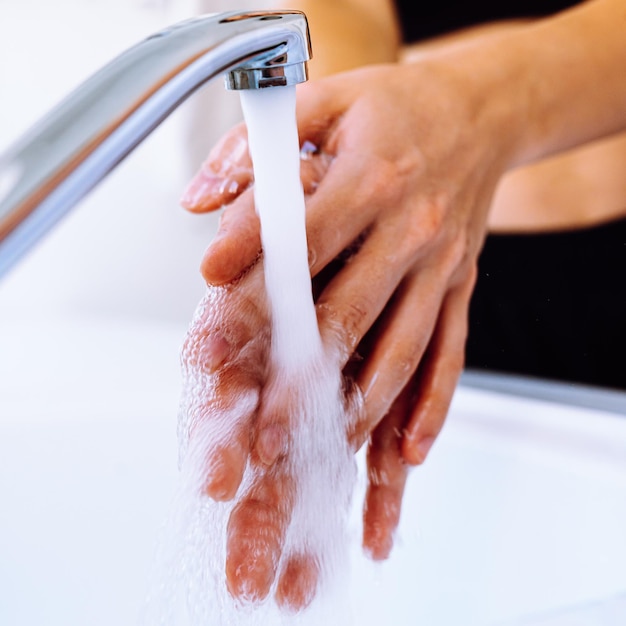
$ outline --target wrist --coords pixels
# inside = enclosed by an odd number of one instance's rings
[[[482,153],[482,161],[501,173],[518,165],[522,161],[525,148],[525,112],[527,105],[523,98],[511,87],[512,75],[502,70],[502,65],[495,61],[492,50],[482,46],[469,45],[431,55],[413,64],[407,70],[411,76],[412,87],[416,93],[440,99],[438,118],[430,121],[445,132],[451,132],[462,137],[463,145],[473,144],[474,151]]]
[[[470,45],[441,56],[440,61],[445,64],[456,82],[460,97],[465,103],[468,122],[471,126],[475,140],[481,142],[502,173],[523,164],[529,157],[528,126],[528,114],[530,107],[529,90],[520,87],[528,82],[525,64],[519,62],[520,51],[514,43],[501,41],[501,37],[492,37],[485,41]]]
[[[492,35],[441,57],[466,79],[467,99],[480,112],[477,118],[485,123],[485,137],[504,152],[507,169],[524,165],[623,130],[626,123],[626,84],[623,80],[623,68],[626,64],[626,46],[623,34],[626,23],[626,17],[621,0],[606,0],[587,3],[551,17],[524,24],[513,30]]]

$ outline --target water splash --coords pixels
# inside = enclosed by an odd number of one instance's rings
[[[346,440],[347,416],[338,359],[324,349],[318,330],[307,257],[304,196],[300,179],[300,154],[295,115],[295,87],[241,92],[255,176],[255,202],[261,223],[263,251],[262,269],[257,265],[233,287],[210,287],[193,318],[183,352],[183,388],[179,424],[181,482],[169,521],[165,524],[154,585],[141,622],[147,626],[301,626],[317,624],[350,624],[352,620],[347,584],[350,578],[348,516],[356,475],[355,460]],[[261,410],[277,405],[289,436],[288,451],[280,469],[292,486],[293,506],[270,594],[266,600],[244,603],[234,600],[227,590],[225,568],[228,521],[234,508],[266,475],[248,460],[235,500],[217,503],[204,494],[216,453],[252,428]],[[279,608],[274,598],[282,575],[288,578],[290,564],[302,555],[312,558],[319,575],[313,602],[306,609],[294,614]],[[223,394],[223,385],[232,381],[227,377],[234,377],[236,393]],[[250,548],[251,563],[263,546],[254,544]]]

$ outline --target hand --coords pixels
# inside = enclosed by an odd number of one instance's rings
[[[484,235],[487,209],[497,181],[507,165],[508,148],[498,115],[493,115],[482,94],[474,97],[464,76],[445,63],[433,63],[409,69],[395,65],[371,67],[299,86],[298,117],[301,140],[316,147],[303,162],[302,178],[307,196],[307,228],[311,269],[316,282],[316,301],[320,330],[327,345],[333,345],[342,353],[342,363],[364,395],[363,411],[349,435],[357,448],[371,435],[368,458],[370,482],[364,516],[364,543],[375,558],[384,558],[389,551],[400,508],[407,464],[422,463],[442,426],[462,366],[468,305],[475,277],[476,260]],[[245,147],[245,128],[239,127],[226,136],[193,182],[183,203],[192,211],[209,211],[226,204],[219,233],[204,257],[202,272],[210,284],[229,284],[259,256],[260,239],[251,191],[252,171]]]
[[[255,434],[260,421],[261,395],[269,373],[269,319],[261,265],[257,264],[234,285],[210,289],[196,311],[182,350],[184,388],[181,433],[186,450],[184,461],[194,474],[200,474],[201,489],[215,501],[232,501],[238,492],[249,461],[256,475],[255,479],[235,505],[228,524],[226,575],[228,588],[234,596],[251,601],[266,598],[273,582],[293,504],[293,485],[284,461],[282,433],[274,429],[274,437],[267,436],[259,441]]]
[[[307,225],[312,276],[320,277],[345,249],[351,258],[322,282],[316,298],[321,332],[342,351],[346,372],[354,375],[365,397],[363,415],[350,433],[357,447],[371,434],[368,459],[370,479],[365,517],[364,542],[376,558],[387,555],[401,500],[407,465],[422,462],[441,427],[462,365],[467,311],[475,273],[476,258],[484,235],[486,212],[497,181],[508,167],[524,164],[624,128],[624,82],[618,79],[624,63],[621,1],[590,2],[558,16],[480,44],[480,51],[463,46],[412,66],[379,66],[300,86],[299,115],[300,137],[318,147],[303,167],[303,181],[309,193]],[[221,231],[204,258],[203,273],[209,284],[228,284],[250,266],[261,248],[249,184],[253,177],[246,153],[244,128],[232,132],[212,154],[198,178],[192,184],[184,204],[193,211],[208,211],[226,204]],[[576,82],[564,78],[573,62],[579,70]],[[578,99],[582,84],[594,98]]]
[[[342,395],[339,367],[331,364],[329,385],[325,385],[324,367],[298,372],[283,371],[270,361],[269,320],[263,280],[263,265],[259,262],[234,284],[210,288],[197,310],[182,350],[184,388],[180,433],[184,450],[182,461],[185,484],[217,501],[234,500],[227,526],[225,575],[227,587],[234,597],[253,603],[264,599],[273,591],[278,605],[297,611],[310,603],[327,569],[330,545],[342,538],[342,514],[347,515],[354,463],[344,430],[351,394]],[[323,390],[321,398],[310,400],[312,385]],[[332,498],[319,486],[333,483]],[[336,510],[326,510],[328,502],[341,503]]]

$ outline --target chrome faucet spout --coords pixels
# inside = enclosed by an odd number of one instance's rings
[[[0,278],[86,194],[165,119],[175,108],[200,86],[217,76],[225,75],[227,89],[255,89],[295,84],[307,80],[307,62],[312,56],[306,15],[297,11],[256,11],[213,14],[181,22],[148,38],[120,55],[81,85],[0,157]]]

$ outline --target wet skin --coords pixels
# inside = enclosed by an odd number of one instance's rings
[[[476,274],[476,260],[486,231],[487,213],[503,173],[626,129],[626,84],[622,79],[625,58],[623,0],[592,0],[562,14],[400,67],[396,64],[373,66],[302,85],[298,96],[299,137],[318,148],[303,164],[303,184],[308,193],[307,224],[310,264],[321,335],[340,368],[353,379],[363,402],[347,434],[355,449],[368,440],[368,487],[364,517],[364,545],[374,558],[385,558],[392,546],[408,465],[422,463],[441,428],[462,367],[468,306]],[[245,148],[245,130],[241,127],[230,132],[210,157],[182,204],[194,212],[212,211],[226,205],[219,234],[205,255],[202,272],[209,285],[229,285],[253,265],[260,252],[259,229],[251,194],[252,173]],[[271,569],[273,558],[263,559],[258,574],[244,569],[245,555],[236,546],[238,538],[249,540],[255,520],[267,529],[270,553],[279,551],[290,503],[289,478],[281,469],[281,454],[259,474],[259,493],[250,498],[250,512],[236,515],[229,530],[228,582],[234,595],[266,592],[269,580],[278,575],[278,597],[289,597],[289,578]],[[259,456],[258,424],[251,419],[242,430],[237,444],[218,466],[215,497],[230,497],[235,490],[242,458]],[[296,575],[290,607],[305,605],[315,576]],[[246,372],[251,364],[236,365],[246,337],[229,336],[233,370]],[[240,378],[233,376],[233,385],[219,389],[225,398],[237,393]],[[236,299],[249,287],[241,280],[228,296]],[[252,284],[248,299],[262,297]],[[253,379],[262,389],[263,374]],[[233,580],[238,571],[247,582]],[[265,326],[260,314],[257,330]],[[257,498],[265,508],[255,510]]]
[[[300,138],[319,148],[302,161],[302,178],[307,197],[307,232],[319,327],[325,345],[354,384],[345,386],[362,394],[361,410],[354,416],[348,436],[355,450],[367,441],[369,486],[364,511],[363,547],[375,560],[388,557],[399,517],[408,465],[422,463],[442,426],[463,362],[467,311],[488,202],[497,178],[475,173],[476,148],[462,153],[452,146],[432,145],[433,162],[451,160],[440,152],[454,149],[455,174],[464,179],[465,197],[453,197],[448,190],[448,166],[439,186],[432,184],[438,173],[425,169],[425,156],[407,136],[425,125],[414,118],[425,114],[425,102],[413,105],[391,130],[377,131],[380,108],[391,106],[376,80],[386,84],[393,69],[374,68],[365,82],[354,72],[351,83],[339,77],[304,85],[299,104]],[[245,146],[245,130],[242,126],[230,132],[210,156],[182,202],[188,209],[200,212],[214,210],[226,205],[218,234],[206,254],[201,271],[210,285],[230,285],[228,308],[238,311],[238,299],[260,300],[262,290],[249,269],[260,256],[259,226],[252,199],[252,170]],[[234,596],[261,597],[268,593],[271,582],[278,576],[279,599],[295,608],[312,597],[305,590],[316,577],[304,572],[293,587],[274,568],[289,515],[289,477],[280,472],[280,458],[261,475],[259,490],[238,503],[229,527],[228,580]],[[218,498],[234,495],[247,456],[263,458],[258,431],[271,417],[258,416],[242,426],[219,466],[223,473],[211,479],[220,489],[208,494]],[[262,306],[255,306],[257,319],[250,319],[243,335],[230,334],[230,368],[237,368],[236,355],[267,321]],[[268,551],[260,556],[253,570],[246,566],[245,544],[261,534],[267,538]],[[239,376],[235,376],[219,393],[236,396]],[[440,116],[442,104],[430,96],[432,116]],[[483,207],[478,218],[461,208],[477,204]],[[425,194],[422,181],[427,172],[430,180]],[[305,560],[291,566],[301,572]],[[211,340],[220,352],[221,338]]]

